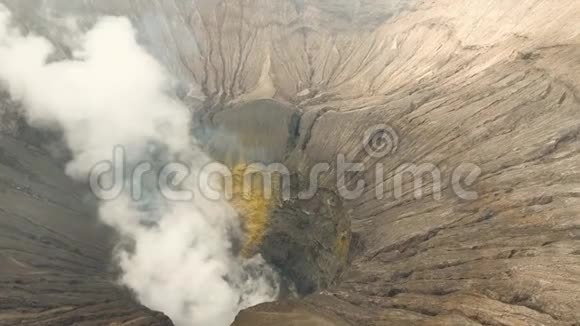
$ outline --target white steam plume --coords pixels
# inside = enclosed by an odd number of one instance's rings
[[[176,159],[197,167],[210,160],[196,148],[189,134],[190,113],[185,106],[168,94],[169,79],[166,70],[136,42],[135,33],[128,19],[117,17],[102,18],[83,38],[82,44],[70,60],[52,61],[55,47],[45,38],[23,33],[10,25],[11,15],[0,3],[0,81],[14,99],[22,102],[29,122],[36,127],[60,127],[64,132],[65,140],[74,157],[67,167],[67,174],[83,182],[93,166],[103,160],[110,160],[115,146],[121,145],[126,151],[129,163],[154,158],[166,162]],[[133,203],[128,193],[101,205],[100,214],[103,221],[116,229],[128,246],[120,246],[117,256],[122,274],[121,283],[133,290],[140,301],[151,308],[165,312],[178,325],[228,326],[239,310],[252,305],[275,299],[278,291],[274,274],[259,257],[244,260],[234,250],[235,237],[241,234],[235,213],[226,203],[207,200],[198,195],[193,201],[175,202],[164,199],[155,189],[149,189],[148,200]],[[194,183],[198,169],[187,182]]]

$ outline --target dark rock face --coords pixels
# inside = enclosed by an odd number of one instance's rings
[[[228,110],[266,99],[296,107],[301,120],[290,137],[294,145],[278,155],[302,181],[316,163],[327,162],[333,166],[339,153],[363,163],[367,169],[346,179],[350,190],[362,179],[368,185],[360,197],[330,205],[325,200],[336,197],[340,190],[332,173],[321,179],[322,193],[311,202],[290,201],[273,212],[271,228],[263,243],[263,252],[295,279],[300,293],[316,292],[303,298],[255,307],[241,313],[235,325],[572,325],[580,321],[580,193],[579,148],[580,120],[580,21],[580,6],[573,0],[554,2],[494,1],[405,1],[389,7],[378,1],[332,1],[248,0],[240,1],[150,1],[84,1],[77,6],[125,15],[162,33],[143,37],[177,76],[200,87],[189,98],[201,121],[227,120]],[[2,138],[5,149],[2,159],[1,231],[1,278],[0,323],[7,324],[99,324],[135,322],[163,324],[169,321],[134,304],[108,281],[106,231],[88,231],[99,227],[83,217],[89,215],[57,168],[30,165],[32,153],[24,144]],[[433,164],[441,174],[441,199],[431,193],[434,179],[425,179],[422,196],[415,196],[413,180],[403,179],[401,196],[391,194],[403,164]],[[399,135],[398,150],[379,158],[364,156],[364,133],[377,124],[389,125]],[[482,172],[470,189],[478,193],[477,199],[463,200],[453,190],[453,170],[465,163],[477,164]],[[333,259],[330,243],[341,238],[347,224],[352,231],[349,264]],[[146,13],[163,22],[172,19],[179,23],[162,26],[145,24]],[[285,114],[280,120],[284,133],[291,120]],[[286,138],[273,140],[272,144],[287,144]],[[383,199],[377,199],[377,186],[382,187]],[[5,1],[14,7],[27,1]],[[348,223],[338,215],[348,214]]]
[[[340,201],[334,193],[321,190],[317,196],[309,200],[293,200],[286,202],[279,208],[274,210],[271,214],[271,221],[260,250],[266,260],[281,271],[281,275],[289,280],[295,288],[297,294],[302,296],[310,294],[318,290],[327,288],[337,282],[347,263],[351,239],[350,222],[344,211]]]

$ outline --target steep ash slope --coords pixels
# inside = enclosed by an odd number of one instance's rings
[[[286,254],[272,248],[289,245],[312,259],[286,271],[291,276],[297,269],[319,275],[304,288],[312,293],[304,298],[259,306],[241,313],[236,325],[511,325],[571,325],[580,321],[580,172],[578,168],[580,124],[580,21],[580,4],[576,1],[452,1],[296,1],[247,0],[237,1],[173,1],[81,1],[76,12],[129,14],[139,25],[145,42],[183,82],[183,96],[197,112],[197,133],[210,141],[215,135],[210,132],[229,114],[235,121],[239,110],[256,100],[270,99],[294,108],[301,118],[296,128],[280,128],[290,133],[287,150],[282,159],[302,184],[315,164],[324,161],[335,165],[338,153],[365,164],[367,169],[349,179],[349,190],[361,179],[370,185],[360,197],[340,203],[342,213],[348,213],[352,237],[341,219],[321,208],[335,207],[322,199],[313,204],[293,199],[272,212],[263,250],[268,258],[282,267]],[[442,175],[442,199],[431,196],[433,180],[426,178],[420,199],[413,192],[413,180],[405,178],[402,197],[388,191],[396,186],[399,165],[432,163]],[[16,316],[14,310],[50,324],[62,312],[46,304],[55,300],[36,296],[48,282],[42,282],[19,295],[24,301],[3,310],[0,319]],[[364,154],[364,133],[377,124],[389,124],[399,136],[398,150],[377,159]],[[476,200],[462,200],[454,193],[450,178],[455,168],[465,163],[478,165],[482,173],[470,189],[480,194]],[[134,310],[128,301],[122,305],[100,306],[92,320],[112,321],[118,309],[130,309],[146,323],[150,312]],[[113,286],[100,291],[101,279],[86,283],[89,298],[118,298]],[[338,196],[337,181],[331,172],[321,180],[321,187],[334,198]],[[10,232],[1,239],[17,238],[6,247],[13,251],[24,242],[25,236]],[[107,252],[104,245],[94,252],[87,248],[85,256],[104,260]],[[21,258],[3,254],[14,268],[28,268]],[[1,280],[19,292],[21,286],[7,275]],[[4,1],[18,11],[20,4],[35,1]],[[280,225],[286,230],[287,243],[279,241]],[[304,212],[296,220],[288,219],[288,212]],[[56,306],[79,306],[75,299]],[[16,205],[16,200],[0,205],[3,210]],[[104,263],[97,263],[95,274],[103,273]],[[349,250],[341,250],[340,239],[346,239]],[[85,275],[83,271],[72,270],[70,275]],[[328,261],[342,263],[329,269]],[[385,198],[377,199],[377,186]],[[377,178],[376,165],[384,168]],[[30,219],[34,212],[20,214]],[[32,15],[28,19],[44,24]]]
[[[0,138],[0,253],[0,325],[100,325],[114,323],[133,325],[171,325],[170,321],[161,314],[149,312],[143,307],[135,303],[129,294],[117,287],[112,280],[111,252],[114,242],[111,233],[98,223],[89,203],[80,199],[77,194],[87,191],[77,188],[62,172],[62,167],[55,164],[49,156],[33,146],[8,136]]]
[[[351,154],[354,159],[361,150],[364,131],[378,122],[392,125],[400,136],[399,150],[385,158],[366,160],[367,171],[351,181],[351,190],[361,178],[371,185],[360,198],[347,202],[353,230],[360,240],[351,265],[338,285],[294,305],[267,305],[241,314],[238,324],[245,325],[260,321],[284,324],[301,318],[338,320],[354,325],[401,324],[568,325],[580,320],[578,252],[578,140],[579,128],[577,23],[572,18],[580,9],[576,2],[426,2],[413,5],[412,10],[374,30],[332,34],[308,21],[289,34],[304,45],[289,48],[274,39],[265,56],[270,59],[271,96],[294,102],[304,110],[304,115],[317,117],[301,147],[289,156],[299,171],[305,171],[316,162],[334,160],[337,153]],[[404,163],[436,165],[441,174],[443,193],[441,201],[427,195],[419,199],[413,193],[413,180],[406,180],[402,199],[387,191],[384,200],[376,200],[376,184],[387,190],[395,188],[399,166]],[[463,201],[453,194],[449,176],[462,162],[479,165],[482,173],[473,189],[480,193],[476,201]],[[377,178],[375,164],[383,164],[385,173]],[[424,184],[423,191],[431,192],[431,184]],[[231,74],[216,74],[227,81]],[[296,94],[312,94],[301,98]]]

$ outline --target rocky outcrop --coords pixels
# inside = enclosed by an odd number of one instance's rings
[[[580,218],[580,173],[578,169],[580,124],[580,21],[580,5],[575,1],[450,1],[310,1],[284,0],[200,1],[148,1],[79,1],[78,12],[130,14],[141,30],[144,40],[181,80],[182,97],[196,110],[197,128],[213,127],[251,102],[268,99],[295,108],[300,121],[287,137],[273,138],[265,147],[284,145],[285,153],[276,155],[303,183],[316,163],[327,162],[332,167],[319,183],[333,198],[364,180],[367,186],[361,195],[338,203],[351,224],[343,264],[330,268],[323,264],[330,242],[342,239],[344,223],[327,224],[333,215],[323,212],[324,202],[319,200],[310,211],[307,203],[292,201],[271,213],[271,229],[264,238],[264,251],[272,258],[289,256],[277,250],[276,226],[288,232],[297,223],[301,238],[291,238],[294,248],[301,246],[311,262],[289,259],[289,274],[319,265],[334,275],[322,282],[320,277],[305,292],[311,295],[252,308],[239,315],[236,325],[537,325],[572,325],[580,321]],[[2,186],[6,195],[0,196],[4,222],[2,241],[8,249],[0,252],[9,269],[2,269],[2,283],[11,289],[0,319],[50,324],[61,316],[87,316],[74,311],[94,311],[87,323],[103,324],[113,320],[163,320],[129,302],[103,275],[107,249],[102,238],[91,240],[85,209],[66,186],[36,197],[11,186]],[[397,133],[397,146],[380,157],[368,156],[366,132],[380,124]],[[464,199],[457,195],[454,171],[468,163],[482,172],[468,190],[477,192],[477,198]],[[421,197],[414,190],[414,180],[399,169],[402,164],[424,165],[439,172],[441,183],[434,176],[423,179]],[[364,164],[366,169],[348,176],[344,188],[336,183],[337,155]],[[43,180],[59,173],[41,166],[25,168]],[[17,173],[21,159],[2,159],[3,173]],[[78,234],[80,253],[73,252],[67,238]],[[333,235],[317,251],[312,248],[319,236]],[[43,213],[53,209],[55,218],[73,222],[56,224]],[[9,182],[38,182],[20,173]],[[62,304],[48,296],[65,288],[73,293],[61,292]],[[67,181],[56,179],[42,182],[53,187]],[[283,134],[292,118],[280,118]],[[4,1],[15,9],[26,1]],[[441,185],[441,196],[434,192],[433,182]],[[40,241],[47,231],[48,243]],[[34,247],[20,248],[30,241]],[[398,195],[391,191],[401,185]],[[39,277],[43,270],[54,271]]]

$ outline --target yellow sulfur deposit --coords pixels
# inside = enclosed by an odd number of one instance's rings
[[[259,173],[252,173],[260,171],[248,171],[248,165],[244,163],[240,163],[235,166],[233,170],[233,190],[231,202],[242,218],[246,235],[246,239],[243,250],[244,255],[249,256],[255,254],[261,244],[268,227],[270,213],[277,201],[277,197],[279,192],[279,180],[274,176],[272,182],[272,195],[268,196],[264,189],[263,176]],[[244,189],[244,183],[251,181],[251,186],[246,185],[246,192]],[[252,174],[252,178],[246,178],[247,174]]]

